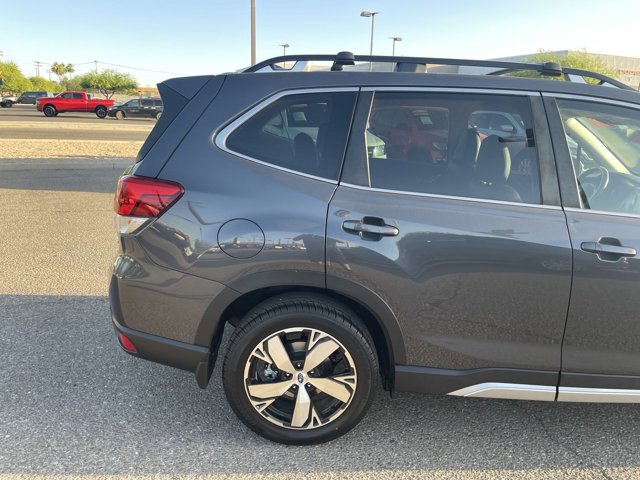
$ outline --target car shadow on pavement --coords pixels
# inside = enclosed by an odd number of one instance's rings
[[[221,390],[220,358],[208,390],[198,389],[192,374],[133,358],[119,349],[110,322],[108,298],[96,296],[44,296],[0,295],[0,426],[0,474],[98,474],[102,475],[181,474],[263,474],[319,472],[396,471],[507,469],[517,470],[582,468],[601,469],[640,466],[640,445],[637,434],[640,411],[635,405],[556,404],[395,394],[393,398],[380,389],[369,413],[353,431],[331,443],[310,447],[293,447],[272,443],[251,432],[234,416]],[[227,330],[222,348],[223,353],[229,334]]]

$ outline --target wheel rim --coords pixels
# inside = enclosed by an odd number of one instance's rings
[[[264,418],[277,426],[298,430],[309,430],[324,426],[334,421],[345,412],[355,395],[357,384],[357,373],[352,357],[342,344],[332,336],[317,329],[298,327],[282,330],[269,336],[257,344],[248,358],[244,371],[244,382],[246,395],[254,409]]]

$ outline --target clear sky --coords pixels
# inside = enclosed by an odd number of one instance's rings
[[[396,54],[484,59],[530,53],[540,50],[585,49],[590,52],[640,57],[640,0],[485,0],[256,0],[257,28],[257,60],[265,59],[283,53],[278,44],[289,43],[289,54],[316,53],[335,53],[344,49],[365,55],[369,50],[371,20],[359,16],[362,10],[380,11],[375,20],[374,54],[391,54],[391,36],[400,36],[404,40],[396,44]],[[34,61],[74,63],[79,74],[94,68],[93,60],[100,60],[99,68],[109,68],[108,63],[158,71],[154,72],[114,67],[134,74],[141,85],[153,85],[171,76],[215,73],[236,70],[250,64],[250,0],[67,0],[60,2],[33,0],[5,5],[0,1],[3,17],[0,35],[1,60],[15,60],[27,76],[35,75]],[[47,65],[40,69],[41,76],[46,76]]]

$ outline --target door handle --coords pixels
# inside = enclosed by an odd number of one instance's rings
[[[597,242],[583,242],[581,245],[581,249],[586,252],[597,254],[600,259],[610,261],[615,261],[623,257],[634,257],[637,253],[635,248],[622,246],[617,239],[607,239],[606,243],[601,242],[603,239]]]
[[[342,225],[343,230],[358,233],[363,238],[371,237],[396,236],[400,233],[397,227],[391,225],[387,225],[384,220],[376,217],[365,217],[361,220],[345,220]]]

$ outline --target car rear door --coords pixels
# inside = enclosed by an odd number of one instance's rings
[[[138,115],[146,117],[150,117],[154,116],[154,103],[152,99],[141,99],[141,108]]]
[[[90,111],[88,104],[87,97],[81,93],[73,93],[73,99],[70,103],[71,108],[73,111],[86,112]]]
[[[481,92],[468,90],[404,89],[382,88],[361,93],[340,184],[329,206],[327,226],[327,287],[387,307],[399,325],[395,334],[387,329],[386,337],[400,336],[403,347],[394,351],[396,389],[483,396],[493,396],[496,388],[512,398],[554,399],[560,366],[561,343],[569,300],[571,277],[571,249],[565,218],[560,205],[558,187],[547,124],[539,94],[523,92]],[[438,109],[447,113],[448,123],[446,157],[437,164],[412,161],[380,148],[368,149],[365,131],[369,119],[398,108]],[[527,138],[486,137],[478,151],[479,134],[468,124],[471,113],[480,109],[516,114],[526,122]],[[510,147],[525,142],[528,147],[510,159]],[[483,388],[489,381],[495,387]]]
[[[640,105],[609,102],[602,99],[579,97],[547,96],[545,100],[553,123],[554,140],[561,177],[562,195],[573,248],[574,277],[563,350],[562,372],[558,399],[569,401],[602,401],[623,402],[640,401],[640,290],[640,151]]]

